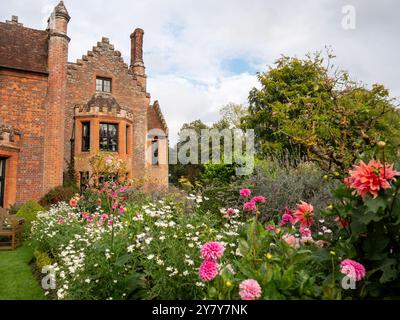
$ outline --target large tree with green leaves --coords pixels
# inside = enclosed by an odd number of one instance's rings
[[[332,63],[333,56],[328,50],[326,58],[321,52],[307,56],[303,59],[283,56],[267,72],[258,74],[261,89],[253,88],[249,95],[249,115],[244,118],[244,128],[254,129],[258,153],[262,156],[281,156],[288,155],[292,158],[301,158],[316,162],[324,169],[330,171],[342,171],[350,167],[355,160],[374,148],[378,141],[384,140],[391,154],[395,154],[400,143],[400,114],[395,105],[396,101],[390,98],[388,90],[382,85],[375,84],[370,88],[351,80],[347,72],[336,69]]]

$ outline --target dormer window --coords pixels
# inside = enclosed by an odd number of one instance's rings
[[[112,79],[108,78],[97,77],[96,80],[96,91],[98,92],[102,92],[111,93],[111,80]]]

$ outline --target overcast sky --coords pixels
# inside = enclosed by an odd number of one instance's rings
[[[148,89],[153,100],[158,99],[168,124],[172,140],[183,123],[198,119],[208,123],[217,120],[219,107],[229,102],[246,103],[249,90],[257,85],[256,72],[266,70],[281,54],[302,56],[306,53],[322,49],[327,45],[331,46],[337,56],[335,64],[349,71],[353,78],[367,84],[382,83],[390,89],[393,96],[400,96],[399,54],[400,40],[400,2],[396,0],[313,0],[292,1],[276,0],[227,0],[221,1],[211,0],[64,0],[71,17],[69,28],[70,43],[69,61],[74,61],[89,50],[104,36],[108,37],[117,50],[121,51],[126,63],[130,61],[130,33],[137,27],[144,28],[144,60],[148,77]],[[0,20],[4,21],[16,14],[25,26],[41,29],[46,28],[46,20],[58,0],[0,0]],[[355,29],[344,29],[341,22],[348,12],[343,13],[342,8],[347,5],[355,6]]]

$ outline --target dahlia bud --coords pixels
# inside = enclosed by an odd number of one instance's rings
[[[228,288],[232,286],[232,282],[228,280],[225,282],[226,287],[228,287]]]
[[[377,144],[380,149],[384,149],[386,145],[387,144],[383,141],[379,141]]]
[[[333,209],[333,205],[331,204],[327,206],[327,210],[332,210]]]
[[[323,178],[324,180],[328,180],[329,178],[329,176],[328,175],[324,175]]]

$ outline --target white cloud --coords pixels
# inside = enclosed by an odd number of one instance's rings
[[[173,143],[177,140],[177,134],[183,123],[200,119],[207,124],[218,119],[219,115],[218,111],[221,106],[229,102],[241,103],[246,104],[248,94],[251,88],[258,85],[256,77],[247,73],[228,77],[223,77],[209,84],[199,84],[181,77],[169,75],[163,75],[148,79],[148,90],[151,92],[157,92],[155,99],[159,100],[170,130],[170,138]]]

